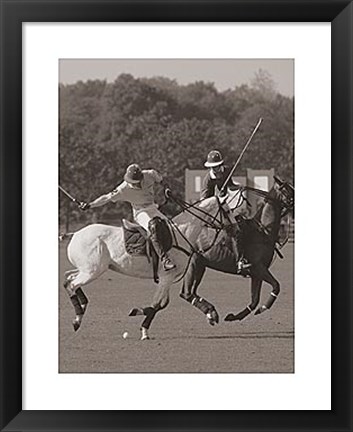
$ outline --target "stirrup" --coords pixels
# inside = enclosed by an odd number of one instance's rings
[[[240,259],[237,264],[237,273],[241,275],[244,270],[248,270],[252,265],[252,264],[247,262],[242,259]]]

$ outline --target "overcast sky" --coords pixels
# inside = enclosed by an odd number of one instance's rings
[[[59,81],[64,84],[72,84],[80,80],[84,81],[98,79],[113,82],[120,73],[131,73],[135,78],[161,76],[176,79],[179,84],[186,84],[198,81],[213,82],[218,90],[223,91],[244,84],[249,84],[254,75],[260,68],[269,72],[275,82],[277,91],[286,96],[294,96],[294,61],[290,59],[242,59],[238,60],[226,59],[186,60],[164,59],[159,60],[143,59],[139,60],[91,59],[62,59],[59,63]]]

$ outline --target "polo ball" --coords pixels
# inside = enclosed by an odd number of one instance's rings
[[[123,336],[124,340],[125,339],[129,336],[128,332],[124,332],[122,336]]]

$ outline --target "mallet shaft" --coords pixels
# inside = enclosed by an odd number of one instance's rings
[[[73,201],[73,202],[78,203],[78,200],[76,199],[69,193],[63,188],[59,185],[58,184],[59,189],[70,199]]]
[[[239,163],[248,147],[253,137],[257,131],[261,124],[263,119],[261,118],[260,118],[244,147],[237,160],[229,174],[220,191],[222,193],[229,181],[232,177]]]

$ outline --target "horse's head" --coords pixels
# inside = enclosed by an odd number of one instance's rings
[[[284,213],[287,214],[294,210],[294,187],[290,183],[283,181],[278,177],[274,176],[275,183],[273,188],[270,194],[270,197],[272,192],[273,197],[278,200],[282,208]]]
[[[287,182],[283,181],[277,177],[274,177],[275,182],[271,190],[266,194],[263,206],[259,210],[254,219],[259,221],[263,228],[264,227],[268,234],[272,235],[275,240],[277,238],[282,218],[284,217],[294,210],[294,188]]]

